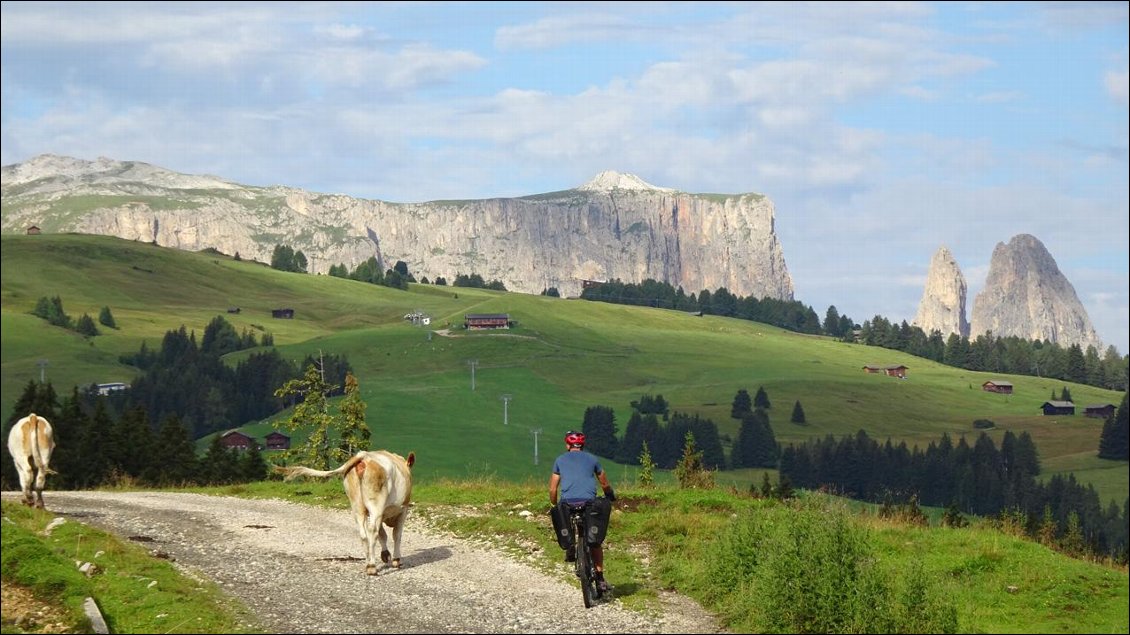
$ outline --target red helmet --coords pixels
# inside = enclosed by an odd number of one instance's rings
[[[568,445],[576,447],[583,447],[585,443],[585,436],[582,432],[570,431],[565,434],[565,441]]]

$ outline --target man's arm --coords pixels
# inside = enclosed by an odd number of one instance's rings
[[[552,506],[557,506],[558,490],[558,486],[561,478],[559,474],[555,473],[551,475],[549,483],[549,498]]]
[[[597,476],[598,480],[602,487],[604,493],[609,499],[614,499],[613,489],[608,480],[605,471],[601,471]]]

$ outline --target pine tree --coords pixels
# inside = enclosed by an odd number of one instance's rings
[[[1105,421],[1099,443],[1098,456],[1105,459],[1122,460],[1130,460],[1130,424],[1128,420],[1127,396],[1125,392],[1123,398],[1116,412]]]
[[[263,456],[258,444],[254,442],[249,449],[245,452],[240,466],[241,478],[242,482],[254,482],[266,479],[269,471],[269,467]]]
[[[1067,386],[1063,386],[1060,397],[1060,401],[1069,402],[1073,401],[1072,396]]]
[[[616,456],[617,446],[615,416],[612,408],[605,406],[591,406],[586,409],[582,426],[582,431],[586,438],[586,450],[597,456],[611,459]]]
[[[758,408],[766,410],[771,409],[770,401],[763,387],[760,386],[754,398],[753,403],[754,408]]]
[[[740,419],[752,411],[752,401],[747,390],[743,388],[738,390],[732,403],[731,414],[731,418]]]
[[[790,421],[795,424],[805,424],[806,422],[805,414],[799,400],[796,400]]]
[[[103,306],[99,315],[99,323],[109,328],[117,329],[117,326],[112,314],[109,306]]]
[[[193,444],[185,427],[177,416],[171,415],[164,420],[158,433],[154,448],[153,459],[147,480],[164,485],[181,486],[193,483],[198,476],[198,462]]]
[[[642,445],[642,450],[639,457],[639,461],[641,468],[638,475],[638,482],[641,487],[650,487],[653,483],[653,474],[655,466],[645,440]]]
[[[215,434],[212,439],[206,452],[200,463],[204,482],[213,485],[230,484],[241,476],[239,461],[235,454],[235,450],[227,447],[223,444],[223,438],[222,434]]]

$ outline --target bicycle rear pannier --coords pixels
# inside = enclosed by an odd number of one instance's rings
[[[564,503],[560,503],[549,510],[556,538],[561,548],[566,550],[571,548],[573,543],[571,523],[569,521],[569,513]]]
[[[585,527],[586,541],[589,546],[598,546],[604,541],[607,531],[612,507],[612,503],[606,498],[597,497],[585,509]]]

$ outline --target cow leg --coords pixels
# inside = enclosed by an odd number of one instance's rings
[[[395,519],[392,526],[393,540],[393,555],[392,566],[398,569],[401,565],[401,543],[402,533],[408,511],[405,507]]]
[[[379,538],[381,546],[381,551],[380,556],[383,563],[389,563],[391,555],[387,547],[387,535],[383,523],[379,527]],[[394,566],[398,566],[395,563]]]
[[[22,494],[22,504],[29,506],[34,506],[34,500],[32,490],[34,479],[34,474],[31,465],[22,463],[17,459],[17,470],[20,482]]]
[[[43,490],[45,489],[46,481],[46,476],[47,470],[44,468],[37,468],[34,488],[36,497],[35,506],[40,509],[45,509],[45,504],[43,498]]]

